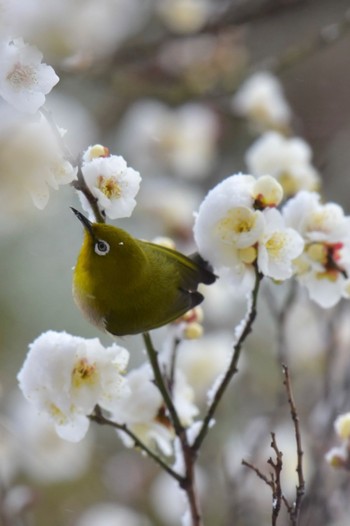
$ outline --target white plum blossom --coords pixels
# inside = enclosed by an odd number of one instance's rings
[[[176,370],[174,382],[174,404],[180,417],[181,422],[185,427],[190,426],[193,422],[195,417],[198,415],[199,411],[194,402],[194,392],[192,387],[188,382],[186,377],[181,370]]]
[[[35,47],[24,43],[22,39],[0,41],[0,96],[10,104],[20,111],[34,114],[45,102],[45,97],[59,80],[59,79],[52,67],[46,64],[42,63],[42,53]]]
[[[349,283],[350,261],[350,216],[345,216],[341,207],[334,203],[321,204],[318,193],[300,192],[286,204],[283,210],[283,214],[287,225],[300,233],[304,240],[305,246],[303,253],[295,262],[296,274],[300,283],[306,287],[311,298],[321,306],[327,308],[334,306],[342,297],[349,297],[350,287]]]
[[[187,103],[174,109],[167,106],[161,102],[149,100],[135,103],[127,113],[122,124],[118,139],[120,147],[140,170],[151,175],[163,174],[167,172],[183,178],[198,179],[207,176],[216,159],[216,146],[218,135],[218,120],[216,114],[208,107],[203,104],[195,103]]]
[[[259,241],[258,256],[258,266],[260,271],[266,276],[279,280],[284,280],[290,278],[293,274],[293,270],[292,261],[300,255],[304,247],[304,243],[302,237],[293,229],[285,226],[283,217],[279,211],[275,209],[269,209],[264,212],[265,224],[264,233]]]
[[[156,445],[166,456],[172,453],[171,443],[174,438],[174,431],[170,422],[165,416],[162,397],[158,389],[153,382],[153,374],[149,364],[145,364],[140,367],[129,372],[127,378],[131,393],[127,398],[121,399],[114,405],[111,418],[119,424],[127,424],[128,428],[138,436],[144,443],[152,446]],[[130,437],[121,431],[118,433],[127,447],[134,447],[134,442]]]
[[[84,438],[89,426],[88,416],[97,404],[109,411],[118,399],[126,396],[129,392],[126,380],[123,376],[130,355],[127,350],[114,344],[104,349],[98,338],[86,339],[61,332],[48,331],[39,336],[30,346],[26,359],[18,375],[19,385],[26,399],[40,412],[46,413],[54,423],[58,434],[64,439],[76,442]]]
[[[159,390],[154,383],[153,372],[148,364],[144,364],[137,369],[132,370],[127,376],[128,384],[132,393],[127,397],[119,400],[114,406],[112,412],[112,419],[119,424],[126,424],[130,430],[134,432],[140,440],[151,447],[155,445],[166,455],[172,455],[172,445],[175,435],[171,422],[166,414],[163,400]],[[186,426],[191,424],[194,418],[198,413],[198,409],[193,403],[194,394],[184,375],[180,371],[175,375],[174,388],[174,403],[181,422]],[[132,439],[122,431],[118,432],[126,446],[131,447],[135,444]]]
[[[16,181],[18,197],[21,193],[29,193],[36,207],[42,210],[47,205],[50,193],[49,188],[57,189],[62,185],[71,183],[77,177],[77,170],[64,156],[55,134],[45,117],[41,115],[38,121],[25,121],[16,123],[9,134],[3,137],[0,149],[0,160],[3,175],[10,180]],[[63,136],[64,131],[59,129],[59,133]]]
[[[268,175],[256,180],[253,176],[239,174],[227,178],[210,191],[199,208],[194,227],[194,236],[201,255],[211,263],[218,274],[223,275],[229,271],[233,282],[244,282],[247,286],[252,286],[255,272],[254,264],[262,274],[277,280],[290,278],[293,272],[291,261],[302,253],[303,243],[301,236],[294,230],[285,226],[283,218],[276,208],[284,195],[278,182]]]
[[[298,137],[286,138],[278,132],[270,131],[260,137],[246,152],[246,161],[248,169],[253,175],[257,176],[268,174],[276,178],[283,188],[285,198],[296,194],[299,190],[307,190],[312,191],[317,190],[320,185],[320,178],[318,172],[312,165],[312,152],[310,147],[305,141]]]
[[[138,193],[141,179],[140,174],[132,168],[128,167],[124,158],[116,155],[110,155],[108,149],[100,145],[93,145],[84,153],[83,158],[82,172],[86,183],[91,192],[96,198],[99,205],[109,218],[114,219],[130,216],[136,204],[135,196]],[[90,211],[90,207],[84,198],[81,200],[85,211]]]
[[[291,119],[291,111],[285,99],[281,85],[277,78],[268,72],[257,72],[246,80],[232,99],[232,107],[237,115],[248,118],[259,130],[270,129],[286,129]]]

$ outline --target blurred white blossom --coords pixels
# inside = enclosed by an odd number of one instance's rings
[[[339,415],[336,419],[334,423],[334,429],[337,435],[341,440],[342,442],[340,446],[336,446],[330,449],[325,455],[325,459],[332,467],[337,468],[343,468],[349,470],[350,468],[350,413],[344,413]]]
[[[143,516],[131,509],[115,503],[99,503],[87,508],[74,524],[76,526],[145,526],[151,526],[147,518]]]
[[[160,102],[148,100],[135,103],[127,113],[119,131],[118,143],[120,150],[124,152],[142,172],[146,172],[151,175],[163,174],[163,171],[173,173],[180,177],[197,179],[205,177],[213,166],[216,156],[216,142],[218,134],[218,121],[215,113],[205,105],[197,103],[188,103],[173,109]]]
[[[150,489],[150,497],[152,506],[157,516],[166,524],[170,526],[178,526],[180,516],[186,511],[186,495],[179,487],[178,483],[165,473],[160,473],[153,483]]]
[[[236,114],[249,119],[256,128],[260,131],[267,129],[280,129],[284,130],[288,127],[291,117],[291,112],[288,104],[285,99],[282,88],[277,78],[268,72],[257,72],[250,77],[242,84],[232,100],[232,108]]]
[[[93,442],[91,432],[82,442],[78,444],[62,440],[57,434],[52,420],[45,412],[40,413],[23,398],[16,398],[11,405],[11,415],[13,422],[13,432],[18,452],[18,461],[22,470],[31,478],[48,483],[74,479],[79,477],[88,469],[91,458]]]
[[[29,41],[34,41],[39,44],[40,49],[47,50],[57,63],[64,61],[64,66],[85,67],[110,54],[127,38],[137,31],[146,22],[150,12],[151,1],[147,0],[87,0],[83,2],[77,0],[2,0],[1,11],[5,21],[0,20],[0,31],[4,34],[12,37],[23,36]]]
[[[145,364],[140,367],[129,372],[127,376],[128,384],[131,390],[130,394],[127,398],[119,400],[113,407],[112,415],[112,419],[119,424],[127,424],[128,428],[132,431],[145,443],[152,446],[156,444],[161,451],[166,455],[170,455],[172,451],[171,443],[174,437],[174,432],[170,421],[165,417],[162,398],[158,389],[153,382],[153,374],[149,365]],[[127,447],[133,447],[134,443],[132,439],[122,431],[118,432]]]
[[[285,198],[289,197],[301,190],[307,190],[312,191],[317,190],[320,185],[320,178],[318,172],[311,164],[312,153],[311,149],[307,143],[300,138],[286,138],[282,135],[276,132],[271,131],[266,133],[255,142],[246,152],[246,161],[248,169],[253,175],[257,176],[268,174],[276,178],[283,188]]]
[[[229,271],[234,282],[242,282],[252,286],[255,272],[254,265],[265,275],[277,280],[285,280],[293,275],[292,261],[302,252],[304,243],[300,235],[294,230],[285,226],[283,218],[279,211],[275,208],[270,208],[277,205],[282,197],[282,191],[275,191],[278,184],[272,177],[266,176],[260,180],[248,175],[239,174],[229,177],[220,183],[209,192],[199,208],[194,227],[194,235],[200,254],[213,265],[218,274]]]
[[[184,515],[188,508],[188,505],[186,495],[184,491],[180,489],[179,484],[164,472],[159,474],[153,483],[150,489],[150,497],[152,506],[157,516],[168,526],[178,526],[180,517]],[[204,470],[197,466],[195,471],[196,485],[200,499],[205,498],[205,493],[207,489],[207,475]]]
[[[342,440],[346,440],[350,439],[350,413],[346,413],[339,415],[336,419],[334,423],[334,428],[337,434]]]
[[[135,196],[138,193],[141,180],[140,174],[132,168],[128,167],[124,157],[113,155],[109,155],[109,150],[100,145],[96,145],[91,147],[84,153],[83,158],[82,172],[86,183],[91,192],[96,198],[99,205],[109,218],[113,219],[130,216],[136,204]],[[85,211],[90,211],[90,207],[85,197],[80,195],[82,204]]]
[[[349,297],[350,288],[348,279],[350,268],[350,216],[345,216],[341,207],[334,203],[321,204],[318,193],[300,192],[286,204],[283,210],[283,214],[287,225],[299,232],[304,239],[305,245],[303,254],[294,262],[298,279],[307,289],[311,298],[324,308],[332,307],[343,297]]]
[[[199,340],[182,341],[179,345],[177,363],[180,370],[184,371],[186,378],[199,399],[204,399],[207,390],[218,376],[224,372],[228,365],[232,353],[233,337],[229,332],[217,331],[206,334]],[[239,369],[242,370],[242,363]]]
[[[18,452],[14,438],[14,430],[11,421],[2,416],[0,418],[0,483],[2,487],[9,486],[14,477],[20,469],[20,461],[18,456]]]
[[[89,426],[89,416],[97,403],[103,408],[111,409],[117,400],[126,396],[129,392],[126,380],[122,375],[128,363],[129,354],[125,349],[114,344],[108,348],[104,348],[98,339],[86,339],[63,333],[48,331],[40,336],[31,344],[25,361],[18,375],[19,385],[25,397],[38,411],[47,414],[54,423],[58,434],[63,438],[75,442],[81,440],[85,435]]]
[[[150,178],[144,178],[141,191],[142,195],[138,208],[156,221],[162,223],[165,234],[171,237],[192,238],[193,210],[197,209],[201,201],[202,196],[198,188],[188,185],[184,182],[178,180],[162,177]]]
[[[172,445],[175,435],[172,425],[166,414],[163,400],[159,391],[153,381],[153,372],[147,363],[131,371],[127,376],[128,384],[132,393],[127,397],[116,402],[112,411],[112,419],[120,424],[127,424],[128,428],[136,434],[143,442],[152,447],[156,445],[166,456],[172,454]],[[174,397],[174,403],[182,423],[186,426],[191,424],[198,411],[193,402],[194,394],[183,374],[179,370],[175,376],[173,389]],[[126,446],[131,447],[135,444],[132,439],[121,430],[119,434]]]
[[[38,121],[23,120],[15,122],[12,127],[9,121],[8,135],[4,133],[0,145],[0,161],[2,168],[2,173],[8,186],[13,186],[12,194],[20,198],[22,194],[30,194],[35,205],[40,209],[46,208],[49,198],[49,188],[58,189],[60,185],[68,184],[76,178],[77,170],[64,156],[57,138],[47,120],[41,115]],[[64,131],[59,129],[59,133],[63,136]]]
[[[157,0],[156,7],[157,12],[167,26],[173,31],[185,34],[197,31],[204,26],[213,10],[213,6],[210,0]]]
[[[22,39],[6,41],[0,42],[0,96],[18,110],[29,113],[35,113],[45,102],[45,97],[57,83],[59,79],[52,67],[42,63],[43,54],[35,47],[24,43]]]

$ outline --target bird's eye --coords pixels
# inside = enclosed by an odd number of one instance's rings
[[[95,244],[94,249],[96,254],[103,256],[107,254],[109,252],[110,248],[109,244],[106,241],[102,240],[98,240]]]

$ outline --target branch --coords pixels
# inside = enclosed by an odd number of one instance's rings
[[[301,438],[299,418],[296,407],[292,391],[291,383],[287,366],[283,365],[282,367],[284,376],[284,385],[285,385],[288,398],[288,402],[290,407],[290,411],[294,426],[295,435],[297,450],[297,466],[296,470],[298,475],[298,483],[296,489],[296,499],[292,509],[289,513],[292,525],[297,526],[299,518],[302,500],[305,492],[305,483],[303,471],[303,454]]]
[[[82,192],[89,204],[91,208],[95,218],[96,222],[101,223],[105,223],[105,217],[103,212],[101,212],[98,206],[98,201],[96,197],[92,194],[86,183],[84,178],[80,167],[79,166],[77,175],[78,179],[72,182],[71,185],[78,191]]]
[[[275,461],[270,457],[267,462],[271,466],[273,471],[269,473],[270,478],[264,474],[254,465],[242,459],[242,464],[255,472],[258,477],[262,480],[271,488],[272,494],[272,512],[271,521],[272,526],[276,526],[278,517],[281,509],[282,500],[286,505],[288,510],[291,507],[283,495],[281,481],[281,474],[283,466],[283,460],[282,462],[283,453],[279,450],[276,439],[275,433],[271,432],[271,448],[274,450],[276,457]]]
[[[143,337],[149,359],[155,378],[155,383],[161,394],[174,426],[175,432],[180,442],[185,466],[185,476],[179,479],[180,486],[186,493],[192,520],[192,526],[202,526],[202,520],[197,495],[195,488],[195,479],[194,468],[197,455],[190,446],[188,441],[186,431],[181,422],[175,406],[172,400],[171,394],[162,374],[158,359],[158,353],[154,347],[149,333],[145,332]]]
[[[256,317],[256,307],[260,283],[262,279],[262,276],[256,268],[255,285],[251,295],[251,305],[249,305],[244,327],[233,349],[233,355],[228,369],[221,382],[209,407],[207,414],[204,419],[202,426],[192,446],[192,451],[198,451],[200,448],[202,443],[206,436],[216,410],[232,378],[238,371],[238,364],[243,343],[252,330],[253,323]]]
[[[149,457],[155,461],[158,465],[182,485],[184,477],[176,472],[171,468],[157,455],[150,449],[128,428],[126,424],[119,424],[106,418],[103,414],[99,406],[96,406],[93,414],[89,415],[89,419],[101,425],[107,425],[114,428],[122,431],[128,435],[134,442],[136,447],[137,447]]]
[[[173,391],[175,379],[175,376],[176,366],[178,354],[178,348],[181,341],[179,338],[175,337],[172,348],[171,353],[170,362],[169,383],[169,390],[172,395]]]
[[[98,206],[96,197],[92,194],[85,181],[80,166],[78,166],[77,179],[78,180],[72,181],[71,186],[75,188],[78,191],[82,192],[89,204],[95,217],[96,222],[101,223],[105,223],[105,216],[100,210]],[[64,141],[59,128],[52,114],[52,112],[42,107],[41,112],[44,116],[49,124],[53,132],[65,158],[72,164],[81,164],[81,159],[74,159],[72,154]]]
[[[149,333],[143,333],[143,338],[145,343],[148,356],[154,375],[155,383],[159,390],[161,394],[167,409],[169,413],[177,436],[183,435],[184,430],[169,391],[165,383],[160,367],[158,360],[158,353],[154,347]]]

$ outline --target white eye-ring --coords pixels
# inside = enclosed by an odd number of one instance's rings
[[[94,249],[96,254],[103,256],[107,254],[110,250],[110,246],[106,241],[102,240],[98,240],[95,244]]]

